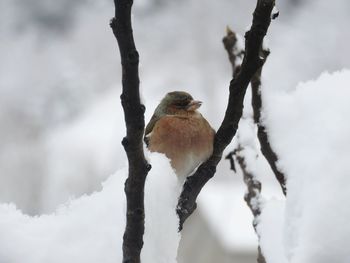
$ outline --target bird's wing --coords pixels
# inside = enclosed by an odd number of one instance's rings
[[[156,123],[160,118],[161,117],[155,114],[154,113],[146,127],[145,132],[145,137],[152,132],[153,129]]]

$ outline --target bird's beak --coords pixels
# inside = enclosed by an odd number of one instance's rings
[[[200,101],[193,100],[188,104],[187,109],[189,111],[194,111],[198,109],[202,104],[202,102]]]

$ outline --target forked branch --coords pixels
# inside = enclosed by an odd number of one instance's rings
[[[192,213],[196,207],[196,199],[202,188],[207,182],[215,174],[217,165],[221,159],[224,150],[233,138],[237,130],[239,121],[242,115],[243,107],[243,102],[247,87],[253,76],[262,65],[264,61],[260,58],[259,53],[263,40],[271,21],[271,13],[275,3],[275,0],[257,0],[257,4],[253,16],[253,22],[250,30],[245,35],[245,46],[246,48],[241,69],[237,75],[231,80],[229,88],[230,94],[227,109],[222,123],[215,136],[213,154],[207,161],[200,165],[194,175],[187,178],[178,202],[177,211],[180,220],[179,229],[181,230],[184,222]]]
[[[261,193],[262,185],[253,173],[248,170],[243,147],[238,137],[238,144],[235,150],[228,154],[226,158],[230,160],[232,170],[236,173],[234,157],[237,161],[242,172],[244,181],[247,187],[247,190],[244,198],[254,217],[253,225],[259,239],[257,263],[267,263],[260,247],[260,236],[256,229],[258,217],[261,215]],[[251,81],[252,93],[252,98],[253,116],[255,124],[258,126],[258,135],[261,146],[261,151],[266,150],[266,142],[270,150],[272,152],[265,129],[262,131],[266,134],[264,138],[259,137],[261,134],[261,127],[263,127],[260,120],[262,103],[261,94],[261,80],[262,66],[254,75]],[[227,34],[223,40],[224,46],[228,54],[229,60],[231,64],[234,76],[240,68],[239,62],[237,64],[237,59],[231,59],[236,57],[234,51],[240,53],[244,53],[243,49],[237,45],[237,37],[235,33],[228,28],[227,29]],[[270,51],[261,47],[260,54],[265,63]],[[284,185],[279,181],[282,187],[282,190],[285,190]],[[275,175],[278,180],[278,177],[274,169]],[[276,161],[273,162],[276,168]],[[264,157],[268,159],[268,155]],[[268,160],[270,164],[271,159]]]
[[[247,186],[247,190],[244,199],[247,205],[251,211],[254,217],[253,224],[254,230],[256,231],[256,225],[257,219],[261,212],[261,191],[262,185],[257,179],[255,175],[247,169],[246,159],[244,154],[244,150],[238,137],[237,139],[238,143],[234,151],[231,152],[224,158],[230,160],[231,165],[231,169],[236,173],[234,158],[237,161],[242,172],[244,182]],[[240,65],[237,61],[237,59],[230,59],[235,56],[234,51],[244,54],[244,50],[243,47],[239,47],[236,40],[237,38],[236,33],[231,30],[227,26],[227,33],[223,40],[224,46],[228,54],[229,60],[232,67],[233,76],[240,70]],[[259,243],[258,248],[258,254],[257,263],[266,263],[265,257],[263,255]],[[253,81],[261,83],[260,79],[262,67],[254,74],[251,83],[251,85]],[[260,55],[266,60],[266,59],[269,52],[264,52],[265,53]],[[256,232],[259,239],[260,240],[259,234]]]

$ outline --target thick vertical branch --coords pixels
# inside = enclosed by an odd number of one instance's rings
[[[196,208],[196,199],[202,188],[210,178],[212,178],[216,171],[216,167],[222,156],[223,151],[231,141],[237,130],[239,121],[242,115],[243,107],[243,102],[247,87],[256,71],[260,68],[263,62],[259,56],[259,51],[263,40],[271,21],[271,13],[274,6],[274,0],[258,0],[256,8],[253,15],[253,22],[250,30],[245,35],[245,42],[246,50],[241,69],[237,76],[232,79],[229,88],[230,93],[229,100],[224,119],[219,129],[216,134],[214,141],[214,148],[212,156],[198,168],[194,175],[187,178],[178,202],[177,211],[180,221],[179,229],[181,230],[183,224]]]
[[[128,158],[129,170],[128,178],[125,183],[125,190],[127,202],[126,227],[123,238],[123,262],[132,263],[139,263],[141,250],[143,246],[144,222],[144,188],[146,176],[151,167],[145,159],[143,148],[143,136],[145,123],[144,118],[145,107],[140,103],[139,88],[139,75],[138,71],[139,57],[134,41],[131,22],[131,11],[133,0],[115,0],[115,16],[111,21],[110,25],[118,42],[121,59],[122,69],[122,83],[123,89],[121,97],[121,102],[123,107],[126,126],[126,135],[122,142]]]

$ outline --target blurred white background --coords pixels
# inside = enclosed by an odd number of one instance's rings
[[[1,0],[0,8],[0,202],[12,202],[29,216],[53,212],[57,206],[72,198],[99,190],[103,181],[116,170],[126,165],[126,158],[120,142],[125,132],[122,111],[119,99],[121,88],[119,50],[108,24],[114,12],[113,1],[71,0]],[[178,1],[160,0],[135,0],[133,16],[135,37],[141,60],[140,72],[142,93],[146,107],[146,121],[148,121],[155,107],[166,92],[174,90],[185,90],[204,102],[201,110],[214,127],[218,128],[225,110],[231,69],[221,42],[227,24],[242,35],[249,26],[256,1],[252,0],[182,0]],[[263,73],[265,91],[292,90],[298,82],[314,78],[326,70],[333,71],[350,66],[350,54],[347,49],[350,45],[349,16],[350,2],[346,0],[327,1],[295,0],[276,1],[281,16],[271,24],[268,34],[268,45],[272,51]],[[241,178],[233,174],[227,161],[222,161],[216,176],[205,189],[200,200],[199,214],[204,215],[194,219],[191,236],[194,243],[206,240],[209,246],[218,245],[216,253],[222,256],[227,252],[227,261],[233,252],[244,254],[255,250],[256,238],[252,229],[250,212],[243,201],[244,187]],[[266,195],[280,197],[280,191],[265,163],[261,161],[262,180],[265,180]],[[232,211],[227,211],[227,203],[232,204]],[[209,242],[219,240],[218,244]]]

